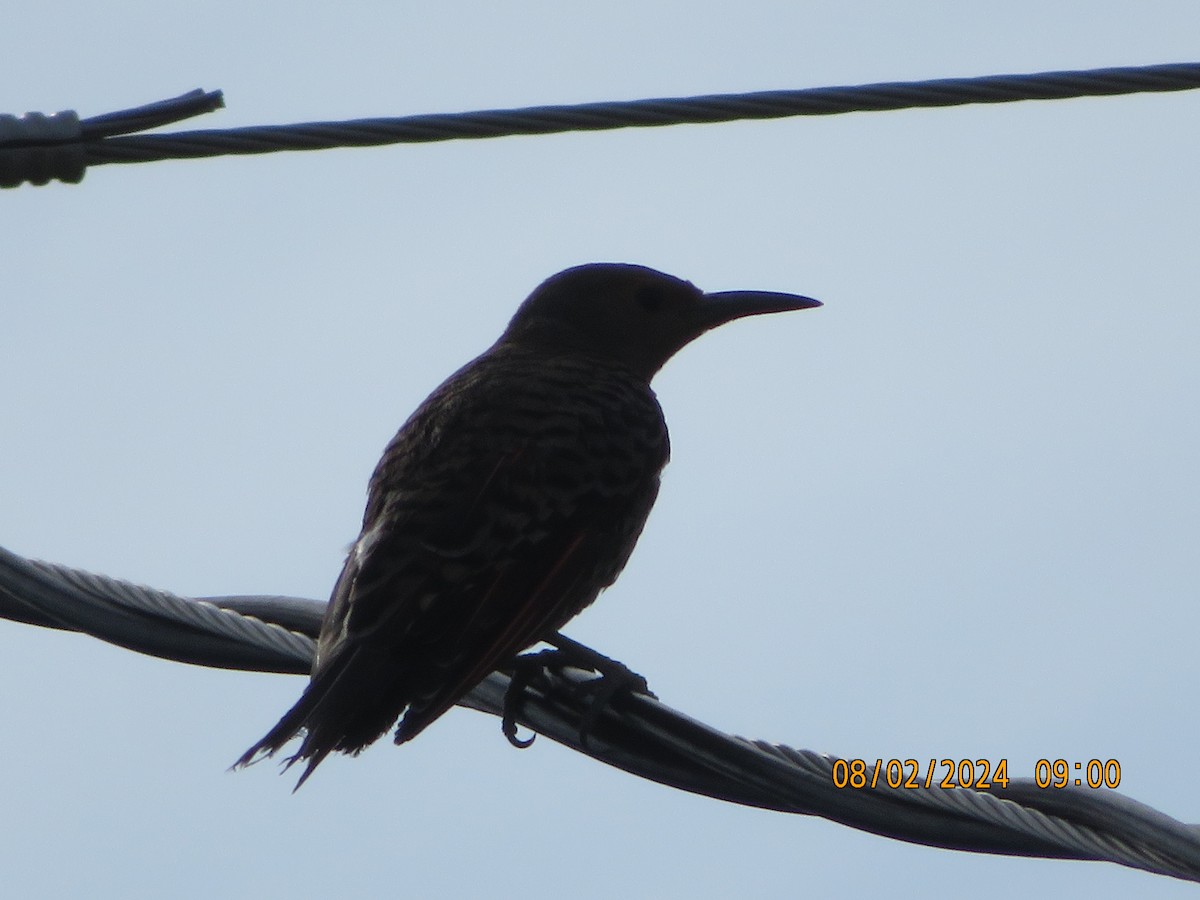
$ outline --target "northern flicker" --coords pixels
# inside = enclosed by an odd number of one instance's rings
[[[299,786],[331,751],[356,754],[396,725],[397,745],[415,737],[493,671],[562,627],[616,580],[634,548],[658,492],[660,473],[669,458],[668,430],[649,380],[675,352],[706,331],[739,317],[820,306],[816,300],[788,294],[761,292],[704,293],[690,283],[638,265],[593,264],[568,269],[544,281],[520,306],[504,333],[490,349],[452,375],[421,404],[390,442],[371,479],[361,534],[350,550],[323,621],[310,683],[297,703],[268,734],[241,757],[238,766],[282,748],[294,735],[305,734],[294,761],[308,760]]]

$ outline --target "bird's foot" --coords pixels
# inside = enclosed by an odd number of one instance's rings
[[[586,750],[590,735],[615,696],[622,691],[658,698],[649,688],[646,678],[634,672],[621,663],[571,639],[557,632],[545,641],[557,649],[558,657],[554,664],[559,667],[566,666],[593,670],[601,676],[578,685],[580,691],[590,696],[588,707],[580,722],[579,735],[581,746]]]
[[[622,691],[658,699],[648,686],[647,680],[621,663],[557,632],[546,640],[554,649],[521,655],[513,659],[511,681],[503,699],[502,732],[513,746],[524,749],[533,744],[534,738],[518,739],[516,718],[519,713],[525,689],[544,677],[546,669],[561,670],[567,667],[596,671],[599,677],[575,684],[576,691],[590,699],[579,725],[579,739],[582,747],[587,749],[589,736],[614,697]]]
[[[612,680],[615,684],[614,690],[626,689],[632,693],[645,695],[657,700],[657,695],[650,690],[646,678],[632,671],[622,663],[559,633],[555,633],[545,641],[559,651],[554,663],[557,667],[570,666],[583,669],[590,669],[600,674],[604,680]]]
[[[545,650],[517,656],[512,662],[510,683],[504,695],[502,721],[502,732],[511,745],[519,749],[525,749],[533,744],[536,734],[526,739],[522,739],[517,736],[517,725],[516,718],[519,714],[525,690],[540,679],[544,681],[544,672],[551,659],[560,653],[556,650]]]

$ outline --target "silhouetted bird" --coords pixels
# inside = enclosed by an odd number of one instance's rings
[[[703,293],[690,283],[641,266],[594,263],[566,270],[548,279],[522,304],[496,344],[450,377],[415,411],[388,446],[371,479],[361,535],[349,552],[322,626],[310,684],[294,708],[237,762],[244,765],[264,750],[270,756],[303,730],[303,743],[290,762],[309,760],[298,787],[332,750],[356,754],[398,722],[396,744],[412,739],[492,672],[535,643],[552,635],[616,579],[634,548],[655,499],[669,452],[667,425],[648,381],[675,352],[707,330],[743,316],[816,307],[819,302],[790,294],[755,292]]]

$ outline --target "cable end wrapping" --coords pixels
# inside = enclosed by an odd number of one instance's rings
[[[32,112],[20,117],[0,113],[0,188],[15,188],[26,182],[39,186],[54,180],[70,183],[79,183],[83,179],[86,169],[86,159],[83,146],[79,143],[82,133],[80,119],[74,111],[65,111],[50,115]]]

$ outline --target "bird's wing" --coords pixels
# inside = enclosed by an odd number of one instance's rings
[[[600,588],[588,582],[587,574],[595,555],[595,534],[582,529],[564,533],[550,545],[541,546],[533,567],[542,577],[532,586],[527,573],[519,571],[526,563],[501,567],[481,595],[462,632],[455,638],[454,647],[436,679],[429,679],[421,692],[415,695],[395,735],[397,744],[411,739],[451,707],[487,675],[530,646],[551,634],[594,599]]]
[[[658,404],[643,381],[605,372],[558,370],[541,362],[523,378],[501,378],[470,367],[427,402],[400,431],[375,472],[363,535],[353,553],[357,570],[338,587],[321,643],[338,656],[337,646],[369,645],[387,650],[396,666],[410,671],[404,690],[408,711],[397,739],[411,738],[499,665],[553,632],[594,600],[624,567],[653,503],[669,447]]]
[[[337,641],[347,648],[365,643],[387,648],[396,665],[411,672],[404,691],[409,708],[396,739],[409,740],[501,664],[553,632],[592,601],[623,567],[657,492],[657,470],[651,465],[637,475],[639,483],[606,483],[578,459],[556,459],[553,450],[527,445],[509,451],[492,465],[482,484],[460,493],[461,503],[442,508],[437,525],[427,522],[412,535],[397,527],[372,543],[341,605],[345,610]],[[550,499],[528,489],[531,481],[542,486],[556,481],[558,490]],[[445,504],[448,492],[443,490],[438,501]],[[463,525],[446,527],[447,519]]]

